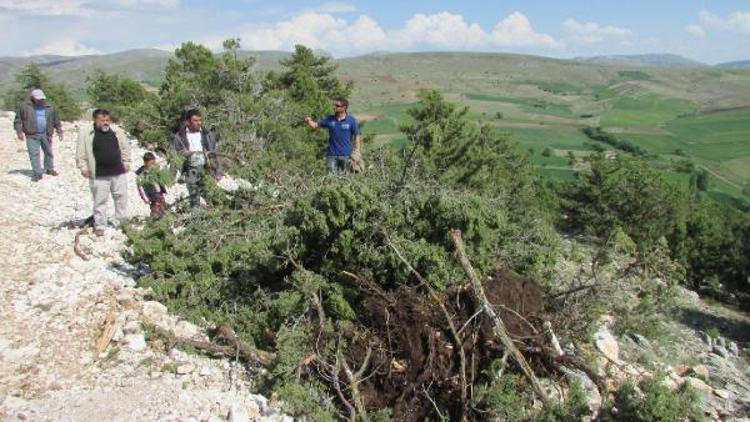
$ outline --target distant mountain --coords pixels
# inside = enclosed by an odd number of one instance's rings
[[[706,64],[677,55],[671,54],[646,54],[642,55],[614,55],[586,57],[577,57],[572,60],[583,63],[613,66],[644,67],[684,68],[697,68],[706,67]]]
[[[12,81],[13,75],[29,63],[36,62],[54,80],[64,83],[75,91],[82,92],[86,84],[86,78],[99,68],[108,73],[117,74],[154,86],[158,86],[164,78],[164,71],[168,60],[174,56],[172,52],[155,49],[134,49],[111,54],[76,56],[72,57],[62,56],[0,57],[0,86]],[[240,51],[240,57],[254,56],[257,61],[257,67],[262,70],[268,70],[279,66],[278,62],[283,58],[290,56],[290,53],[277,51]]]
[[[743,61],[736,61],[718,64],[715,67],[727,69],[750,69],[750,60],[745,60]]]

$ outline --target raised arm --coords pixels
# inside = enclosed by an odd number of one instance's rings
[[[305,124],[314,129],[318,128],[320,126],[318,122],[314,120],[310,117],[306,117],[304,120]]]

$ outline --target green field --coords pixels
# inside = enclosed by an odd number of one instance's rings
[[[654,95],[648,95],[635,98],[629,97],[620,97],[611,101],[612,109],[603,115],[601,121],[601,125],[605,127],[615,126],[616,127],[651,127],[658,126],[671,120],[682,114],[695,111],[697,107],[688,101]]]

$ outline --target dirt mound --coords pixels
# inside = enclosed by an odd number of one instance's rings
[[[347,353],[347,359],[355,368],[367,353],[368,345],[372,350],[371,368],[376,368],[369,378],[361,384],[360,391],[367,409],[390,407],[396,420],[422,420],[437,418],[431,401],[449,405],[452,420],[467,416],[461,399],[466,387],[483,377],[482,371],[503,354],[503,347],[493,336],[491,326],[474,302],[469,291],[462,289],[448,291],[441,295],[438,303],[427,296],[416,292],[414,287],[402,287],[393,292],[381,292],[368,297],[363,301],[359,321],[370,330],[369,337],[355,340]],[[509,271],[499,271],[484,280],[486,294],[506,323],[510,335],[521,343],[532,345],[542,340],[536,335],[540,331],[544,300],[541,287]],[[457,342],[462,345],[466,379],[462,382],[462,358]],[[444,306],[458,335],[457,340],[440,304]]]

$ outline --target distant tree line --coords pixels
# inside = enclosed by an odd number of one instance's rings
[[[635,145],[628,141],[619,139],[616,135],[606,132],[600,127],[595,127],[587,126],[581,129],[586,136],[593,140],[605,143],[617,149],[634,154],[634,155],[643,156],[647,155],[647,151],[636,145]]]

